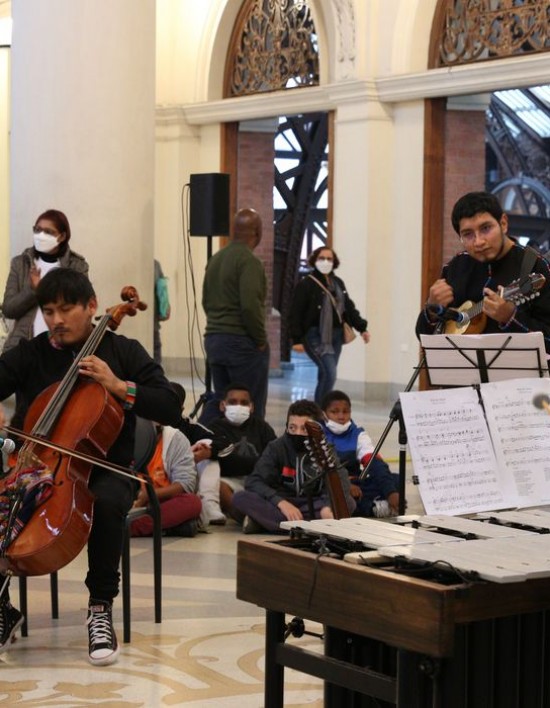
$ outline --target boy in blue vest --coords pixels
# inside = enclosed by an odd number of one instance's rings
[[[373,460],[366,478],[359,480],[361,472],[371,459],[374,447],[368,433],[361,427],[355,424],[351,416],[351,401],[348,395],[341,391],[334,390],[325,395],[321,406],[325,416],[323,425],[326,438],[335,448],[339,459],[348,471],[351,485],[351,492],[357,505],[353,516],[372,517],[385,517],[397,514],[399,506],[398,475],[391,472],[386,462],[379,455]]]

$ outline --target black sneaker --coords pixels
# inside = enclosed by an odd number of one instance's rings
[[[246,515],[243,520],[242,529],[244,534],[255,534],[262,533],[266,530],[262,526],[253,519],[250,516]]]
[[[199,525],[197,519],[192,519],[170,528],[164,530],[165,536],[170,537],[195,537],[199,531]]]
[[[119,648],[112,621],[112,603],[105,601],[91,599],[89,604],[87,621],[89,640],[89,659],[90,663],[96,666],[104,666],[112,664],[116,661],[119,652]]]
[[[17,630],[24,622],[24,615],[10,604],[9,600],[5,600],[0,603],[0,653],[6,651],[15,639],[15,634]]]

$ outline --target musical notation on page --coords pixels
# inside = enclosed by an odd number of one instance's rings
[[[550,399],[550,378],[520,379],[481,384],[477,390],[472,387],[401,393],[401,401],[415,473],[419,477],[421,498],[428,513],[464,514],[515,507],[528,507],[550,504],[550,408],[539,403]]]
[[[415,473],[420,481],[419,491],[427,513],[463,514],[515,506],[517,498],[513,474],[510,469],[500,469],[482,407],[477,393],[472,387],[442,390],[402,393],[400,397]]]

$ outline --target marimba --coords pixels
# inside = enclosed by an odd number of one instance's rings
[[[325,706],[396,706],[403,708],[550,708],[550,514],[545,511],[491,513],[481,520],[427,515],[406,526],[370,519],[344,519],[337,521],[285,522],[290,538],[241,539],[238,547],[237,596],[267,609],[265,708],[283,707],[285,666],[325,679]],[[315,654],[285,641],[285,614],[324,624],[324,654]]]

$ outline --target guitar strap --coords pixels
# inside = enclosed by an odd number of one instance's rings
[[[529,246],[525,246],[519,277],[519,285],[522,286],[532,271],[532,269],[539,255],[536,250]]]

